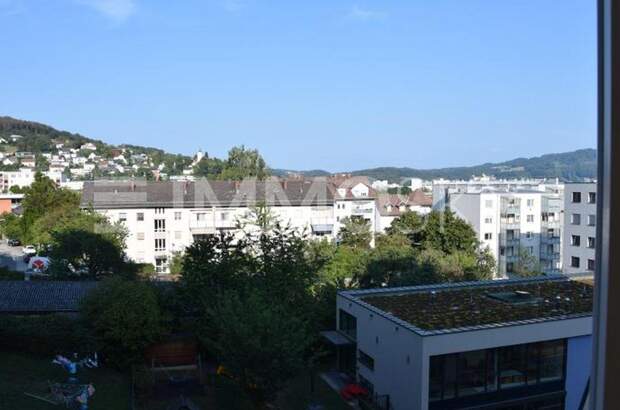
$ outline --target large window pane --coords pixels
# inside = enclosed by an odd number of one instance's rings
[[[443,369],[443,356],[435,356],[430,358],[429,385],[429,400],[431,401],[440,400],[442,391]]]
[[[486,368],[487,366],[486,373],[487,385],[486,387],[488,392],[496,391],[498,387],[497,384],[497,376],[498,372],[497,365],[497,358],[496,349],[490,349],[486,351],[487,358],[486,359]]]
[[[539,350],[540,345],[538,343],[534,343],[527,346],[527,384],[535,384],[538,382],[539,364]]]
[[[525,377],[526,373],[526,352],[525,345],[516,345],[499,349],[499,364],[500,368],[499,377],[500,389],[503,389],[524,386],[526,379]]]
[[[458,354],[452,354],[444,356],[444,394],[443,398],[447,399],[455,397],[456,392],[457,370],[457,362]]]
[[[558,340],[541,343],[541,350],[540,381],[543,382],[558,380],[563,379],[564,355],[565,344],[563,340]]]
[[[458,391],[459,396],[464,396],[481,393],[485,392],[485,359],[486,355],[484,350],[477,350],[479,351],[466,352],[460,354],[459,376],[459,386]]]
[[[339,330],[354,340],[356,340],[356,336],[357,324],[356,318],[352,315],[343,310],[340,310],[339,325]]]

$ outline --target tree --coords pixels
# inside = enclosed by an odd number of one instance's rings
[[[454,251],[474,252],[479,245],[476,234],[472,226],[464,220],[456,216],[456,214],[448,209],[443,212],[433,211],[424,217],[424,227],[422,233],[422,244],[424,248],[438,249],[446,253],[450,253]]]
[[[412,191],[412,189],[411,188],[407,186],[402,186],[404,187],[400,187],[400,194],[403,195],[409,195]]]
[[[285,305],[279,303],[270,296],[257,289],[249,289],[245,291],[229,290],[217,299],[217,303],[209,309],[205,318],[205,326],[201,327],[199,332],[200,338],[211,352],[217,357],[249,397],[255,408],[262,409],[266,402],[272,401],[284,384],[298,373],[304,366],[304,355],[313,339],[304,320],[289,311]]]
[[[103,282],[93,291],[89,294],[82,304],[80,313],[82,318],[93,334],[98,348],[112,364],[121,369],[125,369],[130,365],[142,361],[144,349],[161,338],[166,331],[166,318],[159,305],[156,293],[149,283],[123,280],[119,278],[112,278]]]
[[[241,180],[250,177],[255,177],[262,180],[269,176],[265,161],[257,150],[248,149],[243,145],[232,148],[228,153],[228,157],[221,175],[221,179]]]
[[[183,293],[200,319],[197,328],[203,342],[212,349],[240,385],[258,406],[271,399],[279,387],[304,362],[302,354],[316,337],[316,323],[317,307],[311,290],[316,276],[316,272],[306,253],[305,237],[293,229],[277,225],[272,229],[252,236],[235,239],[228,235],[212,236],[196,242],[186,249],[181,277]],[[282,334],[284,328],[288,334]]]
[[[256,231],[260,234],[268,233],[280,225],[280,220],[274,213],[271,207],[267,206],[264,202],[259,202],[255,205],[250,207],[246,215],[238,219],[236,224],[238,229],[242,230],[248,236],[252,236]]]
[[[342,224],[343,225],[340,229],[339,234],[339,238],[340,244],[354,247],[369,248],[372,240],[372,235],[369,224],[364,218],[356,217],[348,217],[343,219]]]
[[[362,288],[389,286],[399,281],[400,277],[413,269],[415,265],[415,251],[407,237],[402,234],[397,233],[389,235],[381,235],[377,236],[375,248],[371,251],[368,260],[366,271],[361,280]]]
[[[518,249],[517,261],[514,263],[512,273],[513,274],[518,277],[527,277],[540,276],[544,274],[541,267],[539,260],[531,253],[526,249],[520,246]]]
[[[210,158],[205,155],[193,168],[193,173],[196,177],[213,178],[218,178],[222,173],[226,164],[222,160],[215,158]]]
[[[123,273],[124,269],[123,251],[114,242],[102,234],[96,233],[82,229],[70,229],[52,232],[52,239],[53,245],[50,254],[52,261],[50,269],[54,274],[61,276],[72,273],[98,278],[104,275]]]
[[[412,245],[418,245],[422,242],[424,226],[425,222],[423,217],[416,212],[408,211],[393,220],[390,226],[385,232],[389,235],[403,235],[409,238]]]

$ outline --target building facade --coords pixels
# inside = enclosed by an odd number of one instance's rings
[[[561,269],[561,232],[563,213],[563,197],[560,192],[531,190],[511,190],[501,191],[488,189],[475,192],[448,192],[441,203],[442,206],[448,207],[460,217],[472,225],[482,246],[489,248],[497,262],[496,273],[498,277],[508,277],[515,271],[517,264],[527,261],[532,269],[538,269],[547,273],[559,273]]]
[[[586,390],[590,369],[592,318],[592,289],[590,285],[556,277],[543,279],[490,281],[401,288],[389,288],[339,292],[337,299],[337,332],[322,332],[327,339],[336,342],[338,353],[338,371],[348,375],[367,389],[371,398],[380,408],[398,410],[425,409],[555,409],[577,410]]]
[[[595,268],[596,226],[596,213],[597,191],[596,182],[588,183],[569,183],[565,185],[564,196],[564,208],[565,212],[564,223],[563,252],[563,271],[569,274],[588,273],[593,275]]]
[[[159,274],[168,272],[170,260],[177,252],[181,252],[196,240],[208,235],[227,233],[237,236],[242,234],[244,222],[248,219],[253,208],[261,204],[267,206],[275,219],[284,225],[288,225],[311,238],[325,238],[335,241],[346,218],[362,218],[366,220],[373,235],[377,232],[378,224],[374,191],[362,182],[356,181],[352,183],[337,185],[326,179],[310,179],[287,181],[205,181],[120,182],[90,181],[84,183],[82,195],[82,207],[91,207],[108,217],[111,222],[122,222],[130,233],[126,241],[126,254],[132,261],[153,264]]]

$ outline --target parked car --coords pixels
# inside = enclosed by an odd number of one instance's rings
[[[36,255],[37,251],[35,247],[32,245],[27,245],[22,248],[23,253],[26,255]]]
[[[12,247],[19,246],[21,245],[21,242],[17,239],[10,238],[9,240],[8,238],[7,244]]]

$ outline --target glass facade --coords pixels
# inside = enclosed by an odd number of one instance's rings
[[[538,394],[560,390],[563,396],[565,373],[566,341],[562,339],[549,341],[458,353],[431,357],[429,371],[429,400],[432,408],[459,408],[458,403],[462,401],[483,404],[507,399],[518,400],[531,394]],[[531,408],[521,407],[522,403],[515,403],[516,408]],[[552,404],[550,408],[559,408]]]
[[[341,309],[339,312],[339,330],[353,340],[356,340],[357,332],[357,322],[356,318],[352,315]]]

